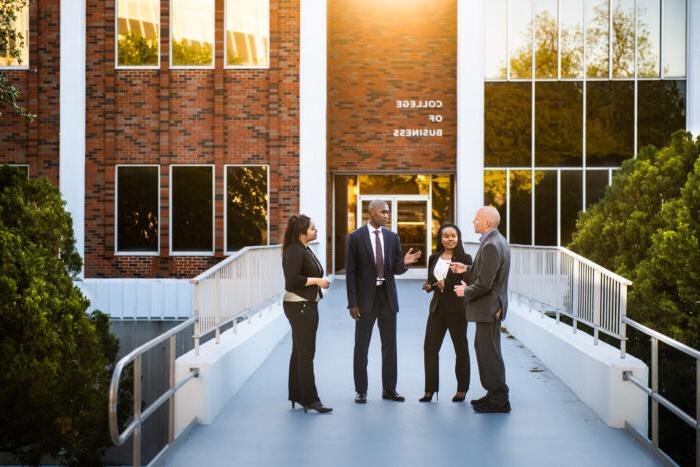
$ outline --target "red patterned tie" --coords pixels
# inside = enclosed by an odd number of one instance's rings
[[[384,279],[384,267],[382,251],[381,244],[379,236],[380,230],[374,230],[375,238],[375,262],[377,274],[377,279]]]

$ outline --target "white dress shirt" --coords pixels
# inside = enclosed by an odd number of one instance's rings
[[[449,266],[450,260],[446,260],[439,256],[435,264],[433,270],[433,274],[438,281],[445,279],[449,270]]]

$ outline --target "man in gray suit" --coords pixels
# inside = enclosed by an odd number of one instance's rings
[[[487,391],[486,396],[471,402],[475,411],[485,413],[506,413],[511,411],[508,394],[509,390],[505,380],[505,369],[500,346],[500,334],[501,322],[506,316],[508,305],[507,287],[510,262],[510,252],[508,242],[497,230],[501,217],[495,208],[486,205],[478,210],[473,221],[475,232],[481,235],[479,248],[468,276],[468,283],[463,282],[455,287],[455,294],[464,298],[467,321],[476,322],[475,339],[474,343],[481,383]],[[457,273],[466,271],[466,266],[459,263],[452,263],[451,268]]]

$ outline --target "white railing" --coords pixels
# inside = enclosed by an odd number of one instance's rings
[[[281,299],[284,283],[282,272],[281,245],[247,247],[242,249],[191,280],[193,287],[193,307],[195,319],[194,340],[195,354],[199,354],[200,338],[215,331],[215,340],[218,345],[222,327],[232,323],[235,329],[237,322],[250,317],[251,313],[267,304]]]
[[[573,332],[576,332],[578,323],[582,323],[593,328],[594,343],[598,345],[599,333],[601,332],[620,340],[621,355],[624,359],[626,349],[626,333],[623,319],[626,315],[627,289],[632,282],[563,247],[543,247],[511,245],[511,267],[509,279],[509,291],[520,298],[528,301],[530,308],[537,308],[540,313],[554,312],[558,323],[562,314],[571,318]]]

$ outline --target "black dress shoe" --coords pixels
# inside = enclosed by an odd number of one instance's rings
[[[304,412],[306,413],[310,410],[314,410],[318,412],[319,413],[327,413],[332,412],[333,409],[329,407],[323,406],[323,404],[319,401],[318,401],[306,406],[304,406]]]
[[[382,399],[392,400],[393,401],[400,402],[404,402],[405,398],[397,393],[396,391],[388,391],[384,390],[382,394]]]
[[[486,395],[481,398],[472,400],[470,402],[472,406],[480,405],[486,403],[488,400],[488,395]]]
[[[502,404],[496,404],[487,400],[486,402],[479,404],[473,406],[475,411],[481,413],[507,413],[511,412],[511,408],[509,400]]]
[[[367,397],[366,393],[362,393],[358,392],[355,397],[355,403],[359,404],[363,404],[367,403]]]

